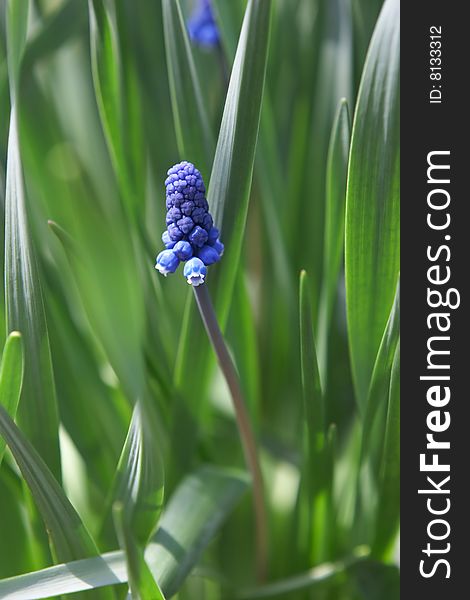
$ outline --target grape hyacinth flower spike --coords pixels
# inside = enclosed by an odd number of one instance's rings
[[[160,273],[166,276],[175,272],[181,262],[185,262],[183,273],[188,283],[195,287],[204,283],[207,275],[207,267],[219,261],[223,253],[224,247],[219,238],[219,230],[214,226],[205,194],[205,186],[199,170],[191,163],[184,161],[169,168],[165,182],[166,190],[166,204],[167,212],[166,219],[167,229],[161,237],[166,249],[158,254],[155,267]]]

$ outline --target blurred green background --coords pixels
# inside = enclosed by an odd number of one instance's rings
[[[22,333],[25,369],[16,422],[60,483],[102,553],[121,547],[110,513],[128,469],[116,470],[136,402],[145,403],[152,415],[151,426],[142,437],[149,469],[163,486],[161,464],[165,473],[165,505],[183,479],[203,463],[243,469],[243,459],[228,392],[181,272],[163,280],[153,268],[165,225],[164,181],[168,167],[183,159],[196,163],[209,187],[209,202],[219,218],[227,256],[209,270],[208,283],[227,342],[235,360],[260,447],[269,516],[269,580],[286,580],[287,589],[243,596],[333,599],[398,599],[398,574],[395,566],[399,503],[398,184],[398,52],[398,2],[381,0],[272,0],[215,0],[213,4],[221,45],[207,50],[189,42],[183,25],[196,3],[176,0],[0,0],[0,207],[6,223],[0,230],[6,286],[0,297],[0,344],[15,329]],[[87,555],[81,551],[67,559],[49,547],[34,489],[28,492],[10,442],[0,470],[0,578],[9,577]],[[253,518],[248,490],[198,562],[198,575],[168,586],[182,598],[225,598],[254,585]],[[331,576],[308,575],[298,589],[287,579],[324,563],[333,563]],[[178,517],[181,528],[191,521],[191,502]],[[228,85],[237,46],[240,65]],[[247,39],[239,36],[245,11]],[[226,130],[218,135],[225,104]],[[269,43],[263,100],[264,56]],[[127,588],[121,585],[114,593],[123,598]]]

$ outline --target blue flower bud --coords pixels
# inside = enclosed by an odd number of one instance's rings
[[[207,269],[203,262],[198,257],[193,257],[185,263],[183,274],[189,284],[194,286],[198,286],[204,283],[205,277],[207,274]]]
[[[167,230],[165,230],[161,237],[164,244],[167,249],[171,249],[174,247],[175,243],[175,242],[171,240],[170,236]]]
[[[205,245],[197,252],[197,256],[203,261],[206,266],[208,266],[220,260],[220,255],[213,246]]]
[[[218,228],[213,226],[209,231],[208,234],[208,245],[212,245],[216,242],[219,237],[220,233]]]
[[[189,242],[194,246],[199,248],[203,246],[206,242],[208,238],[207,232],[201,227],[198,225],[193,229],[188,238]]]
[[[193,251],[192,247],[190,243],[182,240],[176,243],[173,249],[173,251],[180,261],[185,261],[193,256]]]
[[[219,44],[219,34],[217,26],[215,22],[210,1],[211,0],[200,0],[191,16],[187,22],[187,27],[190,38],[194,43],[205,48],[213,48]]]
[[[168,232],[169,236],[172,241],[176,242],[182,239],[184,236],[183,232],[180,230],[176,224],[172,223],[172,224],[168,225]]]
[[[224,251],[224,245],[218,238],[212,247],[216,250],[220,257],[223,255]]]
[[[189,234],[192,230],[194,226],[194,224],[193,220],[189,217],[185,216],[177,221],[177,225],[181,232],[185,235]]]
[[[166,276],[170,273],[174,273],[178,266],[180,261],[172,250],[165,250],[160,252],[156,259],[156,263],[155,268],[162,274]]]

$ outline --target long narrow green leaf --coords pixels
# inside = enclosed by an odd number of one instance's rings
[[[353,374],[359,408],[364,409],[376,355],[393,300],[399,268],[399,0],[386,0],[376,26],[367,57],[359,92],[353,127],[348,176],[345,235],[346,293],[350,349]]]
[[[124,512],[124,506],[118,503],[113,506],[114,520],[121,546],[125,553],[129,585],[131,593],[132,600],[165,600],[163,594],[151,573],[145,561],[144,555],[134,539],[129,523]]]
[[[30,489],[45,522],[55,548],[57,558],[62,561],[69,561],[98,553],[97,548],[82,522],[49,469],[37,452],[11,419],[4,407],[0,405],[0,434],[8,445]]]
[[[216,308],[223,327],[225,326],[238,268],[248,209],[255,154],[259,125],[268,51],[271,4],[271,0],[250,0],[247,6],[233,66],[209,185],[208,200],[216,224],[221,230],[226,249],[223,262],[219,272],[218,291],[216,298]]]
[[[104,4],[101,0],[89,0],[90,30],[93,79],[100,114],[115,172],[129,217],[133,219],[142,206],[142,201],[144,197],[146,164],[142,128],[142,120],[136,69],[130,49],[126,47],[127,33],[127,18],[124,5],[119,0]]]
[[[350,126],[347,100],[341,99],[331,133],[328,155],[326,177],[326,194],[323,278],[318,322],[319,332],[318,336],[319,358],[322,374],[326,372],[326,360],[328,348],[328,334],[335,303],[336,294],[343,255],[346,188],[350,138]]]
[[[32,242],[30,238],[19,144],[17,105],[12,108],[8,145],[5,229],[5,263],[7,327],[9,331],[16,330],[22,332],[24,344],[25,370],[22,395],[18,416],[22,429],[45,461],[56,478],[60,480],[61,475],[58,436],[58,417],[48,335],[41,290]]]
[[[3,352],[0,369],[0,403],[5,409],[12,419],[15,418],[21,392],[23,376],[23,353],[21,337],[18,332],[12,332],[7,339]],[[0,466],[2,461],[5,449],[5,444],[4,440],[0,438]]]
[[[133,415],[116,474],[116,482],[115,501],[122,504],[126,519],[131,524],[133,533],[140,544],[144,546],[155,529],[163,506],[164,483],[163,466],[157,439],[155,435],[156,428],[153,424],[152,407],[138,401],[134,408]]]
[[[384,447],[380,478],[379,501],[376,520],[375,537],[372,547],[372,555],[378,558],[390,558],[386,555],[393,549],[399,522],[400,508],[400,346],[398,342],[392,367]]]
[[[323,396],[313,331],[312,307],[309,295],[309,285],[307,273],[302,271],[300,277],[300,328],[301,350],[301,362],[302,382],[306,420],[309,436],[311,457],[319,451],[323,445],[325,430],[325,414]]]
[[[166,51],[172,106],[179,152],[181,157],[196,164],[205,178],[209,175],[210,165],[214,150],[214,141],[198,78],[194,61],[179,0],[162,0],[163,18]]]
[[[156,535],[145,551],[145,559],[153,575],[167,597],[172,596],[198,561],[208,544],[248,487],[248,478],[241,472],[206,466],[184,479],[166,508]],[[91,558],[57,566],[0,581],[0,596],[6,600],[35,600],[128,581],[124,552],[118,551]]]
[[[239,471],[205,466],[186,478],[172,497],[163,515],[156,535],[145,551],[145,557],[150,568],[165,595],[171,597],[178,589],[200,557],[202,552],[248,487],[248,477]]]

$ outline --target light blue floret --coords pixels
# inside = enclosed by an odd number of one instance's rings
[[[207,268],[200,258],[194,257],[185,263],[183,274],[187,281],[187,283],[196,287],[204,283],[205,277],[207,274]]]
[[[171,249],[167,249],[159,253],[156,259],[156,263],[155,268],[162,274],[166,276],[170,273],[174,273],[179,265],[179,259]]]

